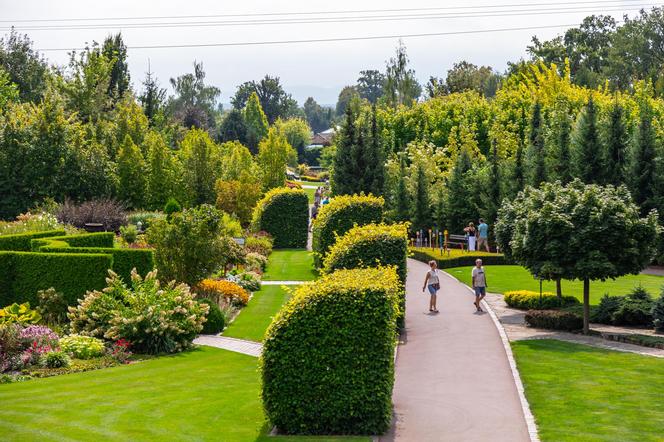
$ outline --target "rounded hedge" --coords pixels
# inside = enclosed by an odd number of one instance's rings
[[[324,259],[330,247],[336,242],[337,236],[341,236],[356,225],[364,225],[372,223],[378,223],[382,222],[384,202],[383,198],[360,194],[361,195],[344,195],[335,197],[327,204],[322,206],[312,226],[313,242],[312,244],[316,266],[321,267]]]
[[[252,224],[254,231],[264,231],[270,234],[274,239],[274,248],[301,248],[306,247],[308,234],[309,212],[308,197],[302,189],[276,188],[268,192],[258,203],[254,210]]]
[[[199,303],[203,303],[209,305],[209,310],[206,321],[203,326],[202,334],[217,334],[224,330],[225,324],[225,319],[223,314],[217,303],[209,299],[205,298],[197,300]]]
[[[382,434],[390,427],[392,413],[392,393],[394,378],[395,323],[398,312],[398,301],[401,284],[394,268],[342,270],[323,277],[314,283],[300,286],[289,301],[274,319],[266,334],[261,360],[263,385],[262,396],[267,416],[280,431],[291,434]]]

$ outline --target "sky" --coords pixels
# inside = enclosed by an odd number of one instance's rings
[[[66,49],[79,48],[95,41],[101,42],[109,34],[121,32],[129,50],[129,63],[133,86],[139,90],[149,66],[163,87],[168,87],[168,79],[192,71],[194,60],[203,62],[209,83],[221,88],[220,102],[228,103],[237,86],[245,81],[261,79],[266,74],[280,77],[285,89],[302,104],[308,96],[313,96],[319,103],[333,105],[341,88],[356,81],[359,71],[366,69],[384,70],[386,60],[392,56],[400,35],[465,32],[461,34],[412,37],[403,37],[411,63],[419,80],[424,84],[431,75],[443,78],[454,63],[462,60],[504,71],[508,62],[527,57],[526,48],[534,34],[543,39],[551,38],[591,14],[604,13],[619,18],[625,13],[634,15],[639,7],[651,7],[658,2],[644,0],[575,2],[559,0],[512,1],[470,0],[462,1],[404,0],[269,1],[183,0],[119,0],[109,1],[0,0],[0,35],[14,25],[19,32],[28,34],[37,49]],[[234,43],[359,37],[392,36],[386,39],[260,45],[184,48],[131,48],[138,46]],[[65,65],[69,57],[66,50],[43,52],[51,63]],[[466,32],[524,27],[532,29],[473,33]],[[537,9],[538,14],[525,15],[524,11]],[[195,22],[195,26],[182,26],[183,22]],[[168,17],[137,20],[136,17]]]

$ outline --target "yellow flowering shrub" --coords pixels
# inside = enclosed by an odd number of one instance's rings
[[[239,285],[231,281],[223,280],[204,279],[195,287],[195,291],[199,297],[212,299],[220,303],[223,301],[227,303],[244,306],[248,303],[249,297],[249,293]]]

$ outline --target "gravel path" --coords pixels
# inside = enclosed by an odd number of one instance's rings
[[[233,338],[214,335],[201,335],[194,340],[194,344],[210,346],[248,355],[256,357],[260,356],[262,349],[262,344],[257,342],[250,341]]]

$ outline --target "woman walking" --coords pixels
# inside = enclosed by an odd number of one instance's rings
[[[468,226],[464,230],[466,233],[468,237],[468,251],[475,251],[476,247],[476,230],[473,222],[470,222]]]
[[[423,293],[427,288],[430,294],[429,311],[435,313],[439,312],[436,305],[437,292],[440,288],[439,273],[437,267],[437,263],[434,259],[429,262],[430,269],[427,273],[425,279],[423,287]]]

